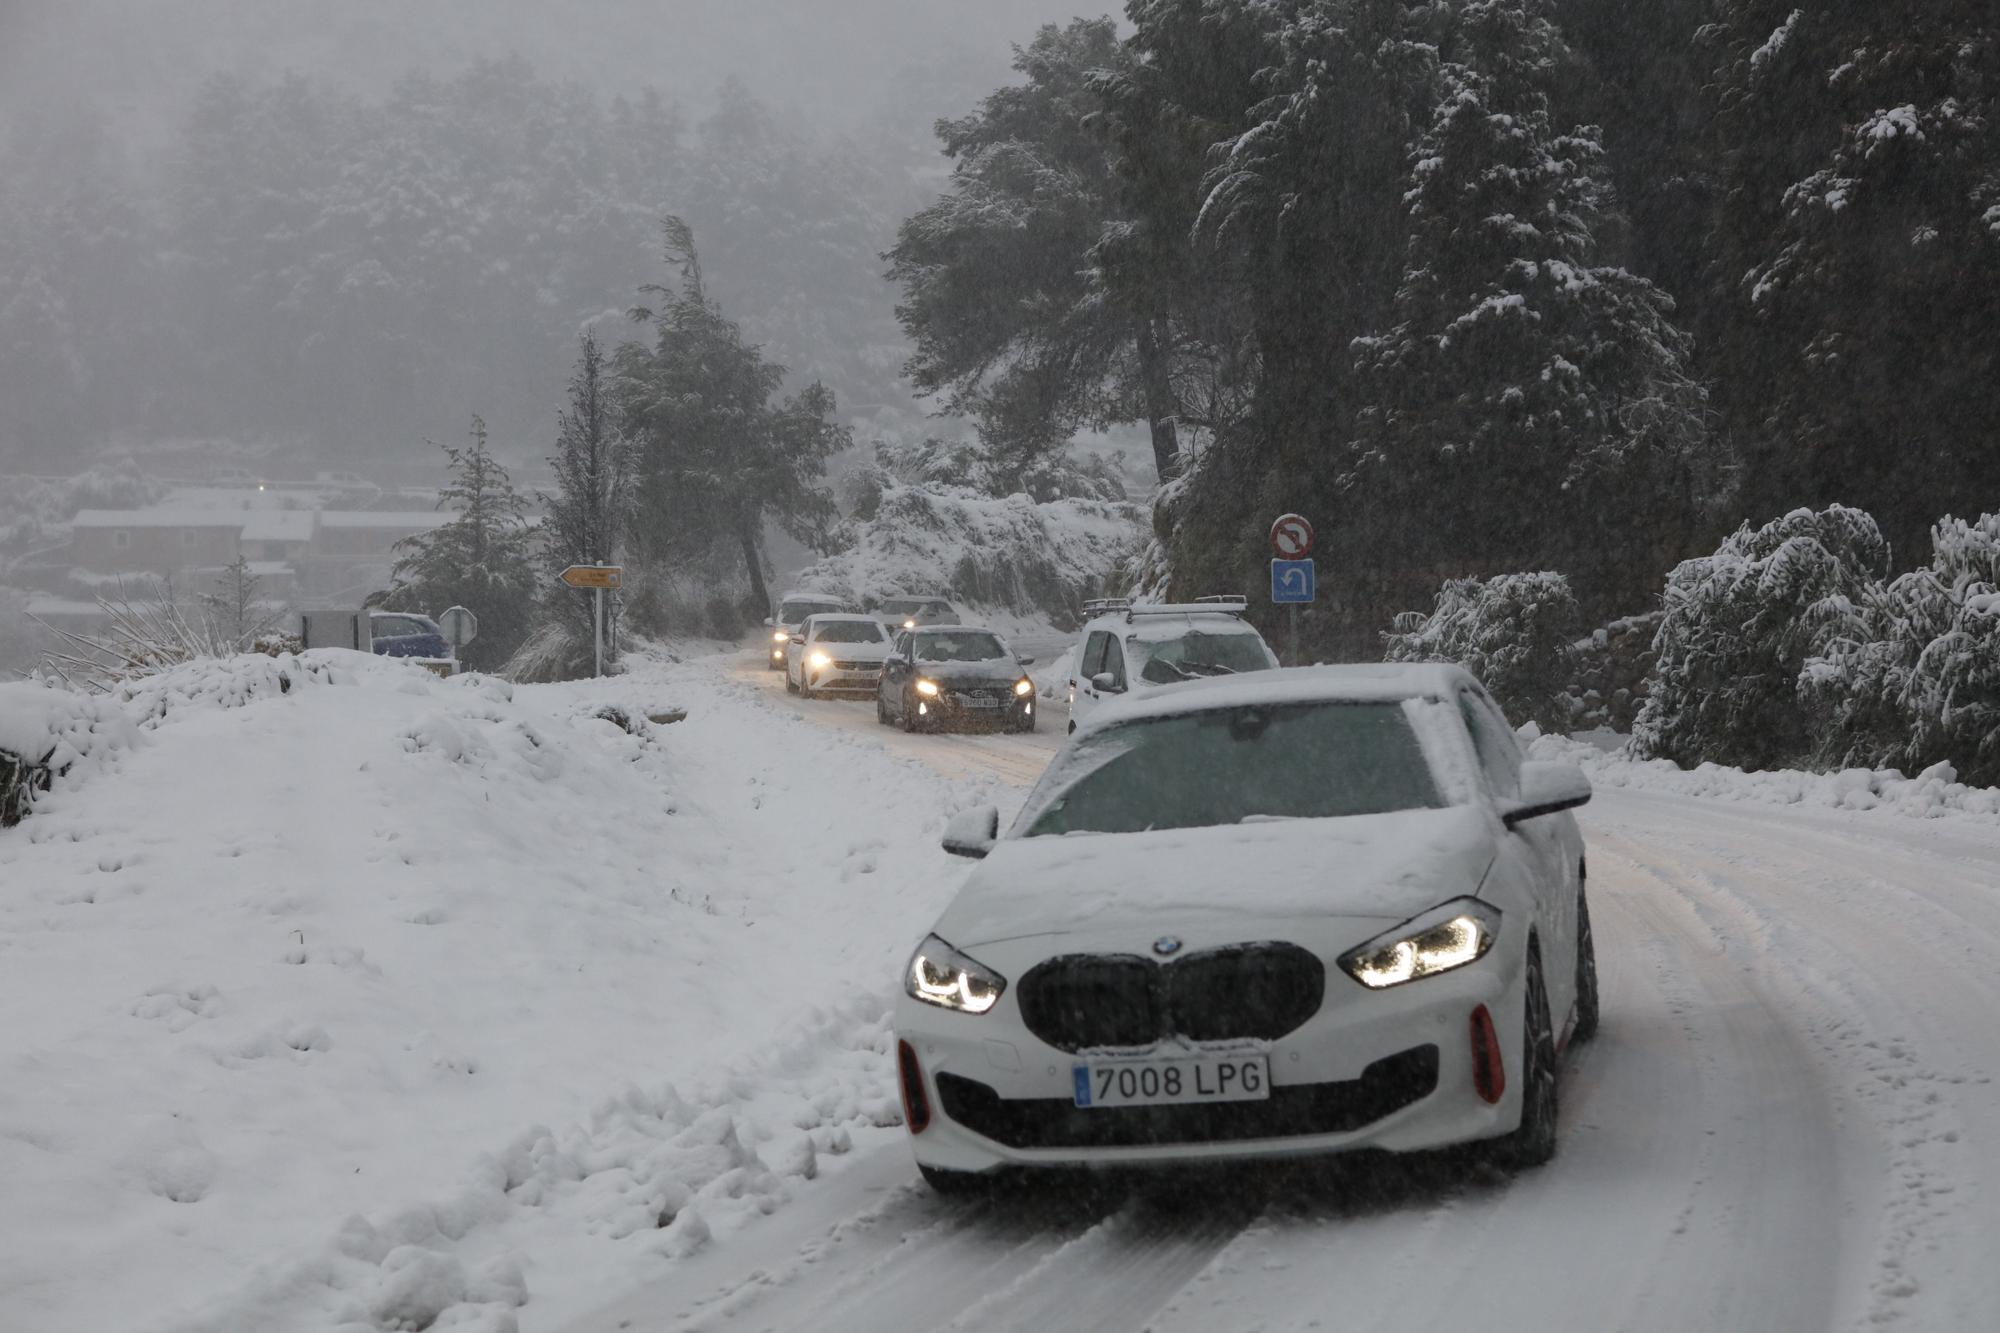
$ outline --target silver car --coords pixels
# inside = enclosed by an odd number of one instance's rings
[[[949,601],[936,597],[898,597],[887,598],[875,611],[875,615],[892,633],[932,626],[959,626],[962,622],[959,614]]]

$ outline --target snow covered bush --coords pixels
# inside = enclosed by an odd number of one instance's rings
[[[1634,725],[1633,744],[1637,755],[1688,764],[1710,761],[1759,770],[1806,762],[1819,746],[1800,676],[1826,643],[1856,636],[1888,573],[1890,551],[1874,520],[1862,511],[1835,504],[1819,512],[1799,508],[1755,530],[1746,523],[1711,555],[1684,561],[1669,574],[1655,646],[1657,659],[1649,697]]]
[[[936,483],[908,484],[884,474],[873,515],[857,523],[852,548],[817,562],[795,576],[795,586],[830,592],[867,607],[895,594],[945,596],[971,609],[1046,616],[1059,624],[1073,623],[1077,607],[1144,536],[1144,519],[1137,505],[1115,501],[1070,498],[1039,505],[1025,493],[996,498],[969,488]]]
[[[1457,662],[1478,677],[1515,722],[1532,720],[1545,730],[1566,730],[1571,720],[1570,690],[1577,672],[1577,643],[1583,618],[1567,579],[1560,573],[1544,571],[1446,580],[1430,613],[1406,612],[1396,618],[1394,631],[1385,635],[1385,660],[1393,662]]]
[[[1818,652],[1808,660],[1797,684],[1817,735],[1811,756],[1817,766],[1830,768],[1893,763],[1919,768],[1946,761],[1976,784],[2000,784],[2000,591],[2000,515],[1986,515],[1973,522],[1947,517],[1932,529],[1933,562],[1874,590],[1848,613],[1826,626]]]

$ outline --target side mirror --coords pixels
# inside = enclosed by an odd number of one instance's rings
[[[762,619],[765,627],[770,628],[775,627],[775,618],[768,616]]]
[[[1110,672],[1100,672],[1092,677],[1090,683],[1097,690],[1102,693],[1122,693],[1124,688],[1118,685],[1115,677]]]
[[[942,840],[943,849],[949,854],[977,859],[987,856],[997,841],[999,812],[996,806],[987,805],[960,812],[948,821]]]
[[[1017,663],[1024,667],[1033,665],[1037,660],[1035,656],[1023,655],[1016,656]]]
[[[804,636],[797,634],[792,634],[789,639],[789,643],[796,645],[803,645],[805,641]]]
[[[1582,806],[1592,798],[1592,786],[1580,767],[1568,763],[1531,761],[1523,764],[1521,771],[1521,795],[1518,801],[1503,805],[1501,813],[1505,823],[1511,828],[1526,820]]]

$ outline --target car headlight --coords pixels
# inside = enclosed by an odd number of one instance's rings
[[[917,627],[916,619],[906,619],[903,623],[903,628],[908,629],[913,629]]]
[[[906,980],[906,993],[914,999],[944,1008],[982,1015],[994,1006],[1006,986],[1005,978],[953,948],[932,934],[922,942],[911,959]]]
[[[1029,679],[1024,677],[1013,685],[1013,691],[1016,696],[1025,697],[1032,693],[1034,688],[1033,682]]]
[[[773,638],[773,642],[782,644],[788,642],[790,635],[786,632],[781,630],[774,633]]]
[[[1464,898],[1446,903],[1363,944],[1339,957],[1340,967],[1367,988],[1381,989],[1457,969],[1483,958],[1500,931],[1500,911],[1476,899]]]
[[[940,688],[936,682],[926,679],[918,679],[915,684],[915,688],[918,693],[928,698],[934,698],[940,693]]]
[[[829,665],[832,659],[824,651],[816,650],[809,656],[809,663],[815,669],[824,669]]]

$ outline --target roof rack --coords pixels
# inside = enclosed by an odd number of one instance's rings
[[[1113,612],[1130,610],[1132,603],[1129,597],[1108,597],[1083,600],[1082,609],[1083,615],[1088,618]]]
[[[1191,603],[1167,603],[1125,607],[1126,623],[1132,623],[1136,617],[1160,615],[1224,614],[1238,616],[1246,614],[1248,609],[1248,599],[1240,595],[1202,597]]]

